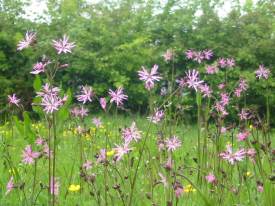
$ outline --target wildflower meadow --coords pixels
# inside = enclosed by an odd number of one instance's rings
[[[169,46],[159,52],[159,58],[152,62],[145,59],[129,76],[136,85],[136,89],[143,91],[138,95],[133,95],[127,84],[115,83],[104,89],[92,81],[79,81],[77,87],[69,87],[67,83],[79,78],[77,71],[70,79],[62,78],[65,72],[71,69],[72,60],[80,50],[84,56],[84,44],[79,44],[73,33],[61,32],[49,41],[45,41],[45,35],[40,29],[27,27],[22,29],[25,33],[14,44],[17,62],[30,57],[31,65],[25,75],[32,87],[23,96],[16,85],[0,104],[5,106],[5,110],[1,111],[0,138],[1,155],[0,160],[0,206],[88,206],[92,205],[117,206],[141,206],[145,205],[160,206],[204,206],[222,205],[229,206],[275,206],[274,167],[275,152],[274,145],[275,136],[274,123],[274,65],[264,61],[256,62],[256,66],[248,73],[242,72],[240,59],[232,55],[220,55],[216,47],[206,47],[198,43],[196,47],[184,48]],[[256,104],[250,89],[256,85],[261,92],[256,96],[262,100]],[[131,106],[132,102],[140,105],[139,112]],[[182,60],[186,62],[183,69],[179,69],[179,64]],[[30,99],[27,93],[33,93]],[[97,76],[103,80],[105,76]],[[114,71],[113,78],[117,78]]]

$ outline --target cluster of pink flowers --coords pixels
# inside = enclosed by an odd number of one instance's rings
[[[206,73],[209,74],[214,74],[218,73],[219,69],[216,65],[210,65],[206,66]]]
[[[139,79],[145,82],[145,87],[148,91],[149,90],[153,89],[154,85],[155,80],[156,81],[160,81],[162,79],[158,74],[158,65],[155,64],[152,68],[151,71],[146,70],[145,67],[142,66],[142,70],[138,71]]]
[[[61,106],[66,102],[67,98],[67,96],[65,95],[61,98],[59,95],[60,89],[57,87],[53,87],[47,83],[41,88],[43,89],[39,92],[37,92],[37,96],[42,98],[40,105],[42,106],[44,111],[47,113],[53,113],[54,111],[58,111]]]
[[[190,49],[185,52],[185,54],[187,59],[190,59],[199,63],[200,63],[204,60],[209,60],[213,57],[213,53],[212,50],[207,49],[202,51],[195,51]]]
[[[248,85],[246,80],[244,79],[240,79],[238,87],[235,89],[234,94],[238,97],[240,97],[242,92],[244,92],[248,89]]]
[[[246,120],[250,118],[249,115],[249,110],[245,108],[241,108],[243,109],[241,111],[238,115],[241,121],[242,120]]]
[[[231,68],[235,66],[235,60],[232,58],[219,58],[217,62],[219,67],[222,68],[226,68],[224,67]]]
[[[70,111],[72,116],[77,117],[83,118],[87,116],[88,116],[88,114],[89,110],[83,106],[79,107],[73,107]]]

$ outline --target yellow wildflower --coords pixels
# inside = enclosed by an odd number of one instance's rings
[[[112,150],[107,152],[107,156],[113,156],[115,152],[116,151]]]
[[[196,192],[196,188],[195,190],[191,184],[190,184],[185,187],[184,188],[184,192],[187,193],[192,192]]]
[[[74,192],[76,192],[80,190],[80,185],[76,185],[72,184],[69,186],[69,191]]]
[[[245,176],[246,175],[248,177],[252,176],[252,174],[250,171],[246,172]]]

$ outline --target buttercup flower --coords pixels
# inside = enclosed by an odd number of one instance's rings
[[[72,192],[76,192],[80,190],[80,185],[77,185],[71,184],[68,189],[68,190]]]

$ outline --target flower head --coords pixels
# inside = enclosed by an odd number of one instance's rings
[[[211,88],[205,83],[206,84],[202,84],[199,86],[199,90],[201,91],[203,97],[211,97],[212,92],[213,92]]]
[[[115,153],[114,156],[115,160],[117,161],[121,160],[124,155],[129,153],[132,149],[133,148],[129,148],[129,144],[125,143],[122,145],[115,145],[117,146],[113,149]]]
[[[83,103],[84,105],[87,102],[92,102],[92,97],[95,95],[93,91],[92,87],[88,86],[83,86],[82,85],[80,94],[76,96],[78,101]]]
[[[82,164],[82,168],[86,170],[88,170],[92,168],[92,162],[88,160],[86,162]]]
[[[50,186],[50,193],[53,195],[57,196],[59,193],[60,184],[57,178],[53,177],[51,177]]]
[[[124,88],[120,87],[118,89],[114,91],[110,89],[109,90],[109,94],[111,98],[110,101],[111,103],[115,102],[117,106],[121,106],[123,105],[123,101],[128,99],[128,96],[123,93],[123,89]]]
[[[268,79],[268,78],[270,74],[270,70],[264,67],[264,65],[260,65],[258,69],[258,70],[255,71],[256,77],[256,78],[261,79],[261,78]]]
[[[232,146],[228,144],[226,147],[226,151],[225,151],[221,153],[220,152],[220,157],[225,160],[229,162],[229,163],[233,165],[235,163],[241,161],[245,158],[246,152],[244,149],[241,149],[235,152],[232,151]]]
[[[6,186],[6,191],[5,195],[9,194],[14,188],[14,183],[13,176],[11,176]]]
[[[132,122],[131,126],[128,128],[123,129],[122,131],[122,135],[125,142],[125,143],[129,143],[133,140],[137,142],[140,138],[141,140],[141,136],[140,132],[136,126],[136,123],[134,122]]]
[[[213,56],[213,51],[208,49],[207,49],[203,51],[204,57],[206,60],[210,60]]]
[[[32,151],[32,149],[30,145],[27,145],[23,151],[22,157],[23,159],[22,158],[23,163],[28,164],[33,164],[35,160],[36,159],[41,155],[39,154],[41,153]]]
[[[151,71],[146,70],[145,67],[142,67],[142,70],[138,71],[139,79],[143,81],[145,81],[145,88],[149,90],[151,90],[154,86],[154,82],[156,81],[160,81],[161,77],[158,74],[158,65],[155,64],[152,68]]]
[[[8,95],[8,101],[10,105],[17,105],[15,106],[19,107],[20,99],[16,97],[16,94],[11,94],[13,95]]]
[[[80,185],[71,184],[68,189],[68,190],[72,192],[76,192],[80,190]]]
[[[250,133],[249,131],[243,131],[245,132],[241,132],[237,134],[237,137],[238,141],[244,141],[249,137]]]
[[[169,49],[162,55],[165,61],[168,62],[171,60],[172,60],[173,56],[173,51],[170,49]]]
[[[186,73],[187,80],[186,81],[188,88],[192,88],[196,90],[194,91],[197,91],[199,87],[203,82],[203,81],[199,79],[199,72],[196,70],[188,70]]]
[[[211,184],[216,182],[216,178],[214,174],[213,173],[209,173],[206,177],[205,175],[205,178],[209,184],[210,182]]]
[[[106,99],[104,98],[100,98],[99,100],[101,108],[105,111],[106,111],[107,103]]]
[[[36,37],[36,33],[27,31],[25,35],[25,38],[19,42],[17,46],[17,50],[20,51],[24,49],[25,48],[27,48],[35,41]]]
[[[163,110],[159,110],[158,108],[156,109],[155,110],[155,111],[153,115],[148,117],[148,120],[155,124],[159,123],[164,117],[164,112]]]
[[[217,66],[210,66],[212,65],[206,67],[206,73],[209,74],[213,74],[218,73],[219,70]]]
[[[181,146],[181,141],[177,138],[179,137],[174,136],[172,137],[169,139],[168,139],[165,141],[166,147],[168,151],[172,151],[172,152],[174,151]]]
[[[42,62],[38,62],[33,66],[33,70],[29,73],[33,74],[37,74],[45,72],[46,66],[52,62],[49,61],[44,63]]]
[[[96,118],[96,117],[92,119],[93,124],[98,128],[102,125],[101,119],[100,118]]]
[[[75,46],[75,44],[73,41],[72,43],[68,42],[69,38],[65,35],[64,34],[63,39],[55,40],[53,40],[53,45],[55,49],[56,49],[58,54],[65,53],[71,53],[72,48],[76,47]]]

